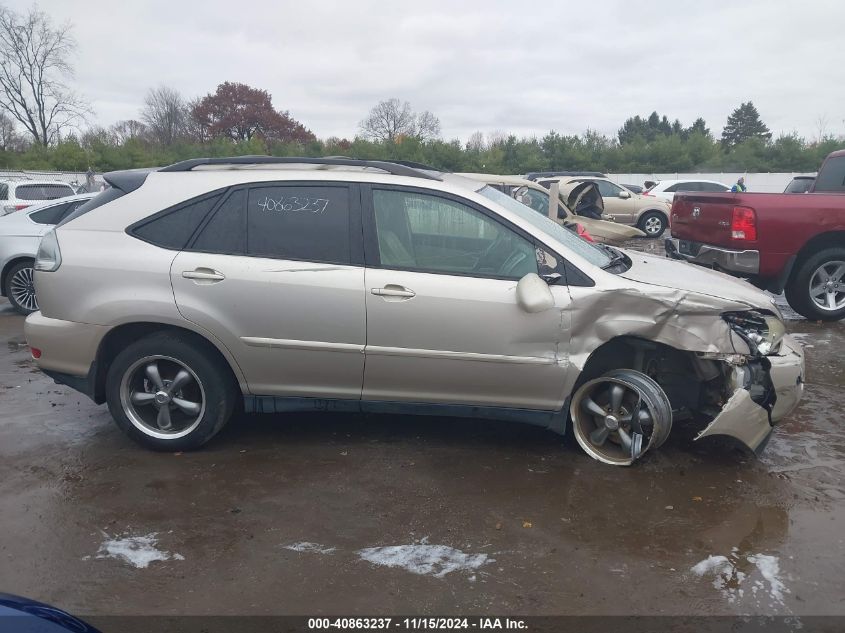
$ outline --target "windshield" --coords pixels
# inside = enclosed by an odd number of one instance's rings
[[[568,229],[550,219],[548,216],[539,214],[534,210],[490,186],[486,185],[478,191],[481,195],[513,212],[536,228],[548,234],[585,259],[592,264],[602,268],[611,263],[611,257],[603,250],[584,240]]]

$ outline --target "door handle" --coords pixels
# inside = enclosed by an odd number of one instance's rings
[[[225,275],[215,270],[207,268],[198,268],[192,271],[182,271],[182,277],[185,278],[199,281],[218,282],[225,279]]]
[[[415,292],[402,286],[393,284],[389,284],[382,288],[375,288],[371,289],[371,293],[376,296],[400,298],[405,299],[409,299],[415,296]]]

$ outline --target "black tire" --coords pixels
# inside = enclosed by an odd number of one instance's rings
[[[4,281],[4,293],[15,311],[26,316],[38,310],[37,299],[32,281],[34,273],[34,262],[27,260],[14,265],[9,271]]]
[[[785,296],[790,306],[798,313],[811,320],[836,321],[845,318],[845,306],[835,310],[825,309],[815,303],[811,295],[810,286],[811,279],[822,266],[831,265],[835,262],[845,262],[845,247],[831,247],[814,254],[799,264],[792,274],[785,288]],[[845,294],[845,275],[834,281],[837,285],[834,289],[837,304]]]
[[[219,432],[230,418],[239,396],[239,390],[229,368],[208,343],[199,337],[171,332],[158,332],[130,344],[115,357],[108,370],[106,378],[106,396],[109,410],[118,427],[137,443],[152,450],[173,452],[191,450],[201,447]],[[184,390],[180,389],[166,405],[160,405],[158,400],[135,403],[131,394],[147,399],[151,394],[155,398],[170,385],[183,368],[190,375]],[[196,407],[199,396],[202,407],[198,415],[189,415],[176,406],[177,401]],[[156,426],[163,407],[168,407],[167,422],[177,430],[161,429]],[[164,383],[164,389],[156,388],[146,370],[150,364],[156,364],[159,383]],[[177,428],[184,417],[184,429]]]
[[[668,222],[666,215],[658,211],[648,211],[642,215],[636,227],[645,233],[647,238],[659,238],[667,228]]]

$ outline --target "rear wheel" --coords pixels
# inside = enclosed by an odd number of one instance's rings
[[[176,333],[155,333],[131,344],[114,359],[107,373],[106,393],[109,409],[117,425],[136,442],[150,449],[164,451],[178,451],[194,449],[203,445],[219,432],[231,416],[237,397],[237,388],[228,368],[206,345]]]
[[[786,298],[790,306],[808,319],[830,321],[839,320],[845,317],[845,247],[832,247],[824,250],[806,259],[792,275],[785,289]]]
[[[642,231],[650,238],[657,238],[661,236],[665,230],[667,225],[667,220],[665,215],[657,211],[649,211],[642,215],[637,226]]]
[[[580,446],[593,458],[604,463],[623,466],[630,465],[650,448],[658,448],[668,437],[672,423],[672,411],[670,401],[660,386],[647,375],[634,370],[620,369],[610,372],[581,386],[573,397],[570,408],[573,432]]]
[[[10,269],[6,278],[5,294],[14,309],[21,314],[26,315],[33,313],[39,309],[34,286],[34,270],[32,261],[25,261],[17,264]]]

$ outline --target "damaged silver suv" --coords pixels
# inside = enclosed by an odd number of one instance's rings
[[[593,244],[488,185],[416,165],[344,159],[239,158],[190,160],[157,170],[117,172],[105,175],[111,188],[77,210],[43,238],[35,267],[41,309],[26,320],[26,335],[36,362],[47,374],[107,405],[120,429],[151,449],[177,451],[201,447],[223,427],[237,408],[250,412],[339,411],[486,417],[534,423],[562,433],[570,426],[579,444],[592,457],[611,465],[627,465],[664,443],[675,421],[686,418],[701,426],[698,437],[728,434],[756,452],[763,449],[776,423],[793,409],[802,395],[804,371],[802,349],[785,333],[781,315],[768,297],[743,281],[684,263]]]

